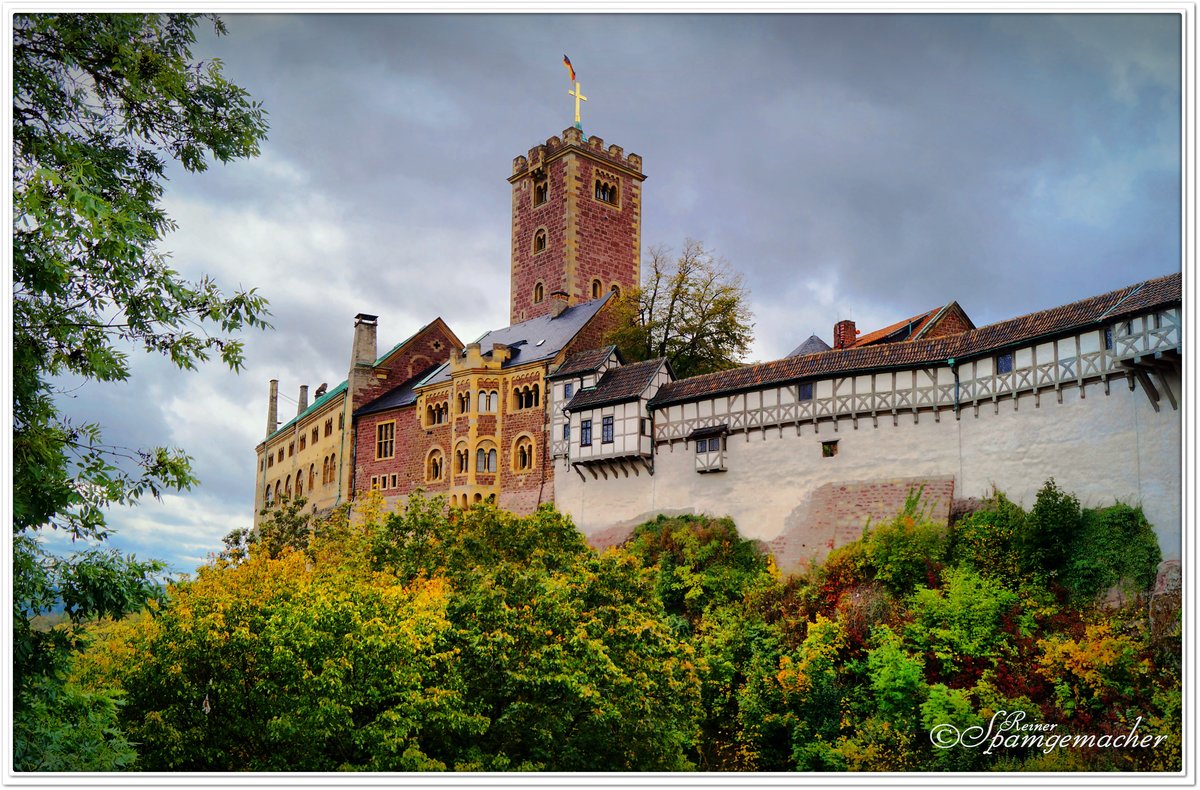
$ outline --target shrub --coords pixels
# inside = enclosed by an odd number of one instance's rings
[[[1140,509],[1119,503],[1110,507],[1084,511],[1081,526],[1069,549],[1070,558],[1065,564],[1062,582],[1078,601],[1090,600],[1120,582],[1124,582],[1127,593],[1145,592],[1153,584],[1161,558],[1161,551],[1153,531]]]

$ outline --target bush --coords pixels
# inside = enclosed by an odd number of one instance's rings
[[[909,594],[919,583],[935,586],[948,549],[948,538],[945,526],[931,521],[918,509],[920,491],[909,495],[903,511],[893,519],[867,531],[862,540],[866,557],[875,574],[875,578],[896,595]]]
[[[1119,503],[1110,507],[1085,511],[1082,515],[1081,526],[1069,550],[1070,558],[1065,564],[1062,581],[1076,599],[1083,602],[1093,599],[1118,583],[1123,583],[1125,593],[1135,594],[1147,591],[1153,583],[1162,557],[1156,536],[1140,509]]]

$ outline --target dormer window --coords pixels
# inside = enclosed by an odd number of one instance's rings
[[[535,233],[533,239],[533,253],[536,254],[544,251],[547,246],[547,231],[543,228],[539,228]]]
[[[594,183],[594,198],[598,201],[610,204],[615,206],[619,204],[619,181],[615,175],[602,171],[597,171]]]

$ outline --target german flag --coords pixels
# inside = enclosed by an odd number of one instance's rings
[[[571,81],[576,81],[576,75],[570,60],[564,53],[563,60],[563,65],[568,69],[570,76]]]

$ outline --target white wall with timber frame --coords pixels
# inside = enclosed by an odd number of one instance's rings
[[[1159,537],[1165,560],[1180,558],[1182,509],[1181,346],[1180,309],[1151,312],[1083,332],[1018,344],[1001,351],[935,365],[801,381],[671,405],[653,413],[655,475],[601,479],[556,473],[556,502],[585,533],[642,522],[658,513],[698,512],[732,516],[744,536],[769,540],[784,532],[816,487],[828,483],[925,476],[954,476],[957,497],[984,497],[995,487],[1027,507],[1050,476],[1087,506],[1109,505],[1115,500],[1141,505]],[[697,474],[691,432],[727,423],[725,473]],[[838,440],[837,455],[822,453],[822,442]],[[1010,354],[1002,368],[997,357]]]

